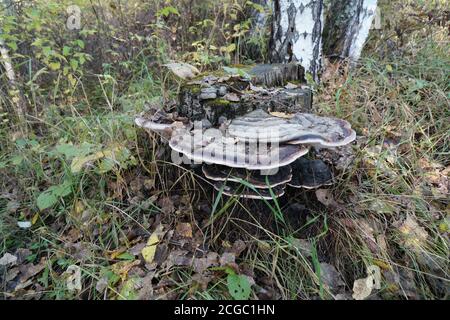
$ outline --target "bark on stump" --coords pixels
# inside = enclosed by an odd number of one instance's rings
[[[220,124],[222,117],[229,119],[244,115],[256,109],[268,111],[292,113],[297,112],[310,112],[312,103],[312,92],[308,87],[302,86],[304,74],[304,69],[296,64],[276,65],[259,65],[249,68],[248,73],[251,79],[236,75],[207,75],[186,83],[181,89],[179,99],[178,114],[193,121],[209,120],[213,126]],[[295,82],[296,84],[283,87],[290,82]]]

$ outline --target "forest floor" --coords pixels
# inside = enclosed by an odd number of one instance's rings
[[[319,114],[339,117],[348,120],[358,133],[357,141],[349,148],[321,153],[322,157],[333,160],[337,184],[322,190],[291,190],[277,202],[263,202],[226,197],[219,194],[193,170],[170,163],[159,136],[150,136],[134,125],[134,116],[149,106],[158,106],[177,94],[169,91],[143,66],[135,66],[125,92],[119,92],[105,82],[99,82],[86,92],[98,94],[96,98],[69,95],[62,105],[48,97],[44,115],[30,119],[30,132],[26,135],[2,123],[0,155],[0,298],[13,299],[308,299],[448,299],[449,286],[450,160],[450,66],[448,30],[436,28],[431,32],[412,33],[402,48],[370,45],[358,67],[349,71],[342,65],[329,63],[320,85],[315,88],[314,111]],[[368,277],[368,270],[379,270],[379,282],[368,292],[360,280]],[[77,272],[81,272],[79,285],[76,280]]]

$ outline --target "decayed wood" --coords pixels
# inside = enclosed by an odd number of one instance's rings
[[[352,64],[356,63],[360,57],[363,48],[367,38],[374,18],[376,13],[377,4],[377,0],[333,0],[327,13],[326,23],[324,31],[324,54],[328,56],[343,59],[348,58]]]
[[[269,48],[270,62],[275,63],[298,62],[304,67],[306,71],[312,74],[314,80],[318,81],[319,73],[321,68],[322,50],[323,10],[323,0],[274,0],[272,32]]]
[[[261,109],[265,111],[285,112],[289,113],[302,112],[310,112],[312,103],[312,94],[310,89],[298,85],[266,89],[255,84],[268,84],[273,85],[277,83],[282,84],[292,80],[303,80],[303,69],[291,64],[292,65],[269,67],[264,66],[254,68],[248,71],[252,79],[246,79],[239,76],[216,76],[210,75],[187,83],[181,88],[179,97],[180,101],[177,110],[180,116],[185,117],[193,121],[208,119],[213,126],[217,126],[225,119],[232,119],[246,114],[256,109]]]
[[[257,85],[262,85],[269,88],[272,87],[280,87],[285,85],[290,82],[305,82],[305,70],[302,66],[295,63],[289,63],[287,64],[256,64],[248,73],[252,76],[251,80],[252,84]]]

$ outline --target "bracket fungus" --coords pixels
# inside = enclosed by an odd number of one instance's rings
[[[274,196],[276,198],[282,197],[285,193],[285,189],[286,185],[278,186],[268,189],[249,188],[245,186],[241,183],[235,182],[217,182],[213,184],[214,189],[220,192],[221,190],[224,195],[232,197],[233,196],[239,196],[240,198],[262,200],[260,199],[269,200],[273,200]]]
[[[307,154],[311,146],[322,148],[332,148],[346,145],[355,140],[356,134],[349,123],[344,120],[311,114],[311,99],[298,101],[298,97],[310,94],[310,90],[304,89],[292,84],[283,88],[268,88],[256,87],[252,82],[267,85],[281,84],[285,85],[288,80],[304,77],[298,66],[264,65],[251,69],[251,79],[235,75],[221,76],[209,75],[191,80],[182,88],[177,111],[171,114],[158,111],[150,117],[139,117],[134,121],[137,125],[149,131],[161,133],[169,142],[173,154],[181,154],[192,164],[203,164],[202,173],[215,189],[220,191],[225,195],[251,199],[271,199],[283,196],[287,186],[295,188],[312,189],[333,184],[333,176],[329,167],[322,160],[308,160],[302,157]]]
[[[311,189],[315,189],[319,188],[323,186],[327,186],[332,185],[333,181],[333,177],[332,173],[330,169],[323,161],[319,160],[309,160],[304,158],[300,158],[291,165],[293,174],[291,180],[287,184],[292,187],[296,188]]]
[[[229,126],[228,129],[230,136],[240,139],[244,139],[251,142],[272,142],[294,144],[308,144],[316,145],[320,147],[336,147],[345,145],[351,143],[356,137],[356,133],[348,122],[344,120],[318,116],[306,113],[296,113],[290,118],[284,118],[270,115],[262,110],[256,110],[244,116],[234,119]]]
[[[229,167],[217,165],[208,165],[204,164],[202,167],[202,171],[205,177],[213,181],[224,181],[237,182],[244,180],[251,184],[258,189],[267,189],[276,187],[281,185],[285,185],[292,180],[292,170],[290,165],[279,168],[276,173],[268,175],[264,175],[264,170],[261,174],[261,171],[241,169],[234,168],[230,169]]]

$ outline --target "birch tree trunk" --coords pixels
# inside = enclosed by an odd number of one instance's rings
[[[274,0],[273,13],[272,33],[269,48],[270,63],[279,63],[298,62],[312,75],[315,81],[318,81],[320,71],[322,63],[322,36],[324,16],[323,13],[323,0]]]
[[[377,0],[332,0],[327,16],[324,32],[324,54],[331,57],[343,59],[348,59],[353,66],[358,61],[360,57],[374,18],[376,14],[377,4]]]

